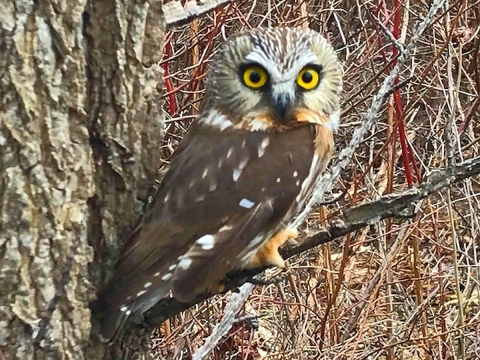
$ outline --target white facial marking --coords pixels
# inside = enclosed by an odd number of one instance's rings
[[[279,178],[277,178],[276,182],[279,183],[280,183],[281,179]]]
[[[178,266],[175,264],[173,264],[169,266],[168,270],[172,271]]]
[[[234,124],[223,115],[218,112],[214,110],[212,110],[208,112],[206,116],[202,116],[198,117],[198,121],[199,121],[204,124],[210,126],[217,128],[221,131],[233,126]]]
[[[198,195],[195,199],[196,202],[200,202],[205,200],[206,196],[205,194],[202,194]]]
[[[161,279],[164,281],[167,281],[168,280],[173,276],[172,273],[168,273],[164,275],[164,277],[163,275]]]
[[[266,138],[264,138],[260,145],[258,149],[258,157],[261,158],[265,153],[265,151],[268,146],[270,142],[270,140],[267,136]]]
[[[192,179],[189,184],[189,188],[191,188],[195,185],[196,181],[195,179]]]
[[[339,126],[340,118],[340,113],[338,110],[330,115],[329,120],[325,125],[330,129],[333,131],[337,131]]]
[[[239,205],[244,208],[249,209],[253,207],[256,204],[248,199],[244,198],[239,202]]]
[[[131,312],[131,310],[129,310],[125,312],[126,316],[130,316]]]
[[[299,186],[300,184],[300,180],[297,180],[296,182],[296,186]]]
[[[156,272],[154,275],[154,277],[158,277],[160,274],[160,272]]]
[[[129,308],[125,305],[124,305],[119,309],[123,312],[126,312],[128,309]]]
[[[203,250],[209,250],[213,248],[214,246],[214,235],[213,237],[210,233],[199,238],[196,242],[199,246],[200,245]]]
[[[218,166],[219,169],[222,167],[224,160],[222,157],[218,162],[217,166]]]
[[[231,154],[232,156],[233,151],[233,147],[231,147],[228,151],[226,157],[227,159],[230,158]]]
[[[205,168],[202,175],[202,179],[204,179],[208,174],[209,169],[207,168]]]
[[[152,282],[148,282],[144,284],[144,288],[147,288],[151,286],[152,284]]]
[[[298,176],[298,172],[296,171],[293,172],[293,177],[297,178],[296,177]]]
[[[192,261],[188,256],[184,255],[177,258],[180,260],[178,264],[178,267],[185,270],[191,265]]]
[[[135,295],[138,297],[139,297],[145,294],[147,292],[144,290],[140,291]]]

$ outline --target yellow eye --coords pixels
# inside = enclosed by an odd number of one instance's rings
[[[254,89],[258,89],[266,85],[268,79],[268,75],[266,71],[262,67],[258,66],[249,66],[243,70],[243,81],[248,88]]]
[[[319,70],[312,67],[305,67],[299,74],[297,77],[297,83],[302,89],[307,90],[311,90],[315,88],[319,83],[320,77]]]

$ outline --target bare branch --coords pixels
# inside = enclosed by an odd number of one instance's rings
[[[402,211],[419,199],[425,198],[432,193],[448,186],[452,183],[480,173],[480,159],[475,159],[460,166],[448,170],[433,172],[428,181],[416,189],[411,189],[401,194],[384,197],[377,201],[349,209],[341,218],[334,221],[326,228],[312,234],[299,245],[282,252],[282,256],[286,259],[294,255],[389,217],[400,216]],[[350,162],[351,158],[366,134],[376,121],[383,103],[394,87],[394,83],[406,61],[408,60],[420,37],[433,20],[437,12],[444,4],[446,0],[436,0],[433,4],[424,20],[420,23],[406,46],[402,48],[396,64],[390,73],[385,79],[377,94],[372,98],[372,103],[363,120],[362,126],[355,131],[349,145],[340,154],[330,173],[324,175],[317,185],[310,201],[291,226],[298,227],[324,198],[325,193],[330,192],[342,172]],[[182,304],[170,298],[160,301],[156,306],[146,313],[146,323],[154,326],[212,295],[204,295],[187,304]],[[236,314],[232,312],[229,316],[225,315],[205,344],[197,354],[205,355],[213,349],[223,335],[227,333],[234,321]],[[252,277],[262,272],[263,268],[256,271],[244,272],[232,275],[226,285],[226,290],[237,287],[252,279]],[[225,308],[240,309],[250,292],[253,286],[239,297],[232,297]],[[169,13],[167,19],[167,26],[173,23]]]
[[[426,182],[417,188],[413,188],[399,194],[385,196],[376,201],[350,208],[340,218],[333,220],[329,226],[310,235],[298,245],[282,251],[282,256],[286,259],[305,251],[387,218],[392,217],[405,217],[403,212],[416,202],[455,183],[476,175],[480,174],[480,156],[445,170],[436,170],[431,173]],[[148,327],[154,327],[167,319],[213,295],[203,295],[186,304],[180,303],[173,298],[163,299],[153,308],[146,313],[146,322]],[[262,272],[264,268],[253,271],[246,271],[231,275],[226,283],[226,290],[230,290],[240,286]],[[235,301],[240,300],[235,297]]]
[[[165,16],[165,22],[167,30],[189,23],[190,21],[218,8],[226,5],[232,2],[232,0],[206,0],[203,1],[193,0],[186,2],[185,8],[180,1],[172,1],[162,6]]]
[[[396,64],[390,73],[385,79],[377,94],[373,97],[371,106],[365,115],[362,122],[362,126],[356,129],[349,144],[340,154],[336,163],[329,173],[325,174],[317,184],[312,198],[302,213],[298,216],[293,225],[294,227],[298,227],[307,217],[312,211],[312,209],[318,206],[323,200],[325,193],[330,192],[342,172],[349,163],[355,151],[362,141],[366,133],[373,125],[377,118],[387,93],[390,93],[395,81],[399,74],[401,69],[409,58],[416,45],[417,42],[425,30],[433,20],[437,12],[444,4],[446,0],[436,0],[430,9],[427,15],[414,32],[408,44],[400,54]]]
[[[235,321],[235,319],[254,286],[253,284],[245,284],[240,288],[238,293],[232,293],[225,308],[222,321],[216,325],[211,334],[206,340],[203,346],[202,346],[192,355],[192,360],[200,360],[205,358],[210,352],[220,341],[223,336],[228,333]]]
[[[317,246],[387,218],[403,216],[402,212],[417,201],[456,182],[480,173],[480,158],[464,163],[460,166],[445,170],[432,172],[426,182],[417,188],[395,195],[386,196],[377,201],[361,205],[347,210],[343,216],[331,222],[328,227],[311,234],[299,244],[282,252],[282,256],[286,259]],[[330,192],[342,172],[350,162],[355,151],[375,122],[385,100],[392,92],[395,80],[399,75],[403,66],[409,58],[423,32],[433,21],[436,13],[444,4],[446,0],[436,0],[431,7],[429,12],[414,32],[407,46],[400,46],[395,39],[389,36],[396,46],[401,50],[396,64],[390,73],[385,79],[377,94],[372,98],[372,103],[363,120],[362,125],[354,133],[349,145],[340,154],[330,173],[326,174],[317,185],[312,198],[304,210],[290,226],[298,227],[324,198],[325,193]],[[225,309],[225,315],[204,344],[194,355],[194,359],[204,357],[217,345],[220,340],[230,329],[238,312],[248,297],[253,285],[241,288],[241,293],[231,296]],[[164,299],[146,314],[146,323],[154,326],[212,295],[203,295],[188,304],[182,304],[172,299]],[[226,290],[232,289],[252,280],[253,277],[261,273],[265,269],[259,269],[255,271],[243,272],[231,275],[226,284]],[[195,12],[188,11],[188,15],[172,17],[172,11],[167,13],[167,28],[183,23],[209,10],[203,9]],[[214,1],[215,5],[210,5],[212,9],[229,1]]]
[[[426,183],[418,188],[412,189],[396,195],[386,196],[376,201],[350,208],[341,219],[338,219],[325,229],[316,232],[307,237],[302,243],[283,252],[282,256],[286,259],[317,246],[389,217],[403,216],[403,211],[410,207],[416,202],[453,183],[480,173],[480,157],[471,161],[465,162],[462,167],[458,167],[453,170],[439,171],[432,172]],[[201,359],[208,355],[228,332],[235,321],[236,316],[255,285],[248,283],[241,286],[239,293],[233,293],[228,300],[222,320],[216,326],[201,348],[194,353],[192,360]],[[383,266],[376,273],[369,286],[375,286],[383,270]],[[399,246],[398,242],[390,249],[389,254],[394,254]],[[366,299],[357,306],[360,310],[366,301]]]

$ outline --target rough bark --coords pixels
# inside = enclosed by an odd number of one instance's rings
[[[158,64],[162,56],[164,20],[160,1],[122,0],[87,0],[49,1],[14,0],[0,2],[0,194],[0,359],[89,359],[112,358],[108,350],[130,359],[139,348],[110,348],[95,340],[95,322],[92,331],[89,304],[116,259],[118,244],[142,210],[141,192],[147,179],[153,179],[157,169],[163,121],[160,96],[161,72]]]

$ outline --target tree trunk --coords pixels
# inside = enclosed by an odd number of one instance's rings
[[[1,1],[0,8],[0,191],[0,359],[90,359],[113,358],[109,351],[131,359],[148,344],[147,335],[139,342],[143,348],[109,347],[96,340],[96,325],[92,324],[89,304],[111,270],[118,253],[118,246],[143,209],[141,184],[155,177],[159,161],[163,121],[161,102],[161,71],[159,65],[162,55],[164,20],[160,0],[77,0],[61,1],[39,0]]]

